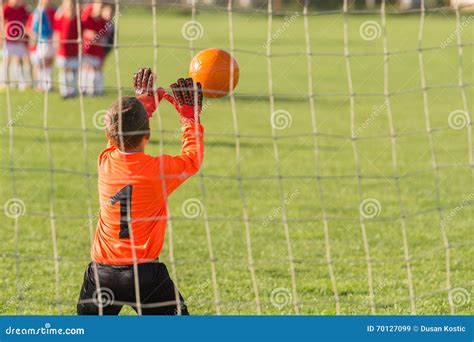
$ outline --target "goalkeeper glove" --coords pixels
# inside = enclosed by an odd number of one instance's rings
[[[155,93],[153,89],[154,85],[154,76],[150,68],[140,68],[137,73],[134,74],[134,86],[135,94],[138,99],[144,106],[147,112],[149,117],[151,118],[154,111],[155,111],[165,92],[163,88],[158,88]]]
[[[192,78],[185,79],[181,78],[170,86],[172,90],[174,97],[165,92],[161,95],[164,98],[174,106],[180,115],[180,119],[183,124],[194,122],[200,122],[200,116],[202,109],[202,103],[203,97],[201,84],[198,82],[194,85]]]

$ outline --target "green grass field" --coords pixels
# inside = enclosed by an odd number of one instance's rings
[[[427,13],[422,47],[434,47],[423,52],[429,112],[437,170],[433,170],[432,156],[426,126],[417,49],[419,14],[387,16],[388,49],[395,52],[389,58],[389,90],[395,93],[391,98],[399,181],[393,168],[389,119],[384,101],[383,39],[363,40],[358,27],[369,19],[381,24],[379,15],[351,15],[348,19],[350,59],[355,97],[355,128],[367,124],[355,142],[360,164],[360,197],[351,134],[351,113],[346,66],[343,54],[343,16],[338,14],[310,16],[310,25],[316,120],[319,136],[313,140],[308,85],[304,21],[300,15],[273,42],[273,53],[294,55],[272,57],[272,68],[275,109],[289,111],[293,124],[284,130],[275,130],[276,141],[272,136],[266,53],[267,15],[233,13],[236,56],[242,73],[236,93],[236,112],[240,142],[240,170],[243,194],[249,215],[249,231],[259,296],[263,314],[295,314],[294,305],[272,306],[272,290],[283,288],[286,295],[293,290],[281,198],[286,195],[285,206],[295,268],[297,297],[301,314],[336,314],[336,304],[326,254],[329,245],[341,314],[371,314],[367,263],[359,211],[360,200],[374,197],[382,206],[378,216],[364,221],[370,253],[376,314],[411,314],[411,310],[397,182],[400,188],[417,314],[449,314],[445,250],[440,220],[455,212],[444,227],[449,243],[451,287],[465,298],[454,306],[454,313],[472,314],[473,268],[473,165],[469,166],[468,128],[457,130],[448,127],[448,115],[455,110],[464,110],[458,79],[458,52],[456,47],[438,48],[457,29],[454,13]],[[98,206],[96,157],[106,143],[103,132],[94,127],[93,114],[104,109],[116,98],[119,83],[129,95],[132,75],[139,66],[154,66],[153,30],[158,30],[157,69],[159,84],[167,85],[186,74],[191,55],[188,42],[181,36],[181,28],[191,15],[158,9],[157,27],[153,27],[151,11],[133,7],[123,9],[119,18],[120,45],[118,61],[111,53],[106,66],[107,97],[85,99],[83,116],[79,99],[62,101],[56,92],[49,94],[46,108],[43,94],[11,92],[13,118],[18,113],[11,135],[7,127],[0,137],[0,205],[14,197],[24,201],[26,212],[16,220],[3,215],[0,220],[0,313],[5,314],[74,314],[84,269],[88,262],[91,237],[88,215],[92,216],[94,230]],[[169,201],[172,229],[160,258],[172,270],[169,241],[172,237],[178,287],[188,299],[192,314],[217,314],[213,292],[218,291],[221,314],[256,314],[255,294],[249,269],[246,233],[237,173],[235,128],[229,98],[209,101],[201,118],[206,130],[206,154],[201,176],[196,175],[175,192]],[[153,132],[148,154],[178,153],[181,142],[176,136],[179,120],[171,107],[165,103],[152,121]],[[208,47],[229,48],[228,14],[211,10],[199,12],[196,19],[204,26],[204,36],[194,42],[196,50]],[[473,29],[471,20],[462,32],[465,91],[472,118],[474,67]],[[205,206],[206,212],[194,219],[185,218],[180,207],[189,198],[198,198]],[[1,127],[7,126],[7,92],[0,93]],[[52,226],[56,233],[59,280],[56,284]],[[284,26],[284,17],[273,17],[273,32]],[[210,232],[214,261],[210,257],[206,228]],[[325,239],[323,210],[327,213],[328,244]],[[217,289],[213,284],[211,263],[215,262]],[[274,140],[280,163],[275,159]],[[315,146],[320,151],[315,162]],[[130,308],[121,313],[134,314]]]

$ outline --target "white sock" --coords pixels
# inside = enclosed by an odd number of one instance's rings
[[[26,84],[25,77],[24,77],[22,65],[19,62],[17,65],[16,63],[14,67],[15,71],[15,77],[18,83],[18,88],[23,90],[26,88]]]
[[[71,69],[70,75],[71,79],[71,83],[72,95],[77,95],[78,91],[78,71],[77,69],[73,69],[72,71]]]
[[[90,89],[91,77],[91,70],[87,69],[88,68],[83,68],[81,71],[81,92],[85,94],[90,95],[93,91],[93,89]]]
[[[77,79],[76,75],[77,71],[75,70],[69,70],[67,71],[66,72],[66,78],[67,94],[71,96],[73,96],[77,94]]]
[[[86,69],[81,67],[80,71],[80,85],[79,85],[81,93],[85,93],[86,89],[87,79],[87,73]]]
[[[104,91],[103,73],[102,72],[101,70],[95,70],[94,73],[94,94],[98,95],[102,95]]]
[[[67,73],[67,71],[63,69],[60,69],[59,72],[58,76],[59,88],[60,95],[63,96],[63,97],[68,95]]]
[[[3,59],[0,71],[0,84],[1,86],[5,86],[6,84],[6,75],[7,63],[4,57],[4,61]]]
[[[15,63],[12,63],[10,66],[10,73],[9,77],[10,83],[12,87],[18,87],[19,83],[19,65]]]
[[[51,90],[52,88],[52,67],[48,66],[45,69],[45,85],[47,90]]]
[[[90,96],[93,96],[94,94],[95,73],[93,69],[88,71],[87,85],[86,94]]]
[[[31,65],[28,63],[22,65],[22,71],[26,87],[31,87],[32,83]]]
[[[18,64],[17,66],[18,68],[17,72],[18,82],[18,87],[21,89],[25,89],[26,87],[26,83],[25,76],[24,76],[22,64]]]

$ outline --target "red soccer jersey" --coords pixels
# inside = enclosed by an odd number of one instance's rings
[[[54,28],[54,19],[56,11],[56,8],[54,7],[47,7],[46,10],[47,16],[52,27]]]
[[[78,42],[70,42],[78,39],[78,20],[76,16],[69,18],[64,15],[64,13],[57,11],[55,17],[54,25],[54,29],[59,35],[59,46],[57,52],[58,56],[69,57],[78,57]]]
[[[91,253],[92,260],[101,264],[124,265],[133,264],[134,253],[138,263],[144,263],[158,258],[164,241],[167,215],[167,197],[190,176],[198,171],[202,161],[204,151],[203,138],[203,127],[199,124],[191,123],[183,126],[182,147],[182,152],[178,156],[162,155],[157,157],[148,155],[143,152],[130,154],[122,153],[116,148],[110,145],[100,153],[98,164],[98,181],[100,205],[100,212],[94,241]]]
[[[26,32],[25,25],[29,14],[24,6],[14,7],[4,4],[3,7],[3,14],[5,26],[6,41],[10,42],[19,41],[24,41],[26,36]]]
[[[91,17],[91,6],[86,6],[81,16],[82,28],[83,31],[90,31],[94,33],[94,36],[88,36],[87,34],[83,34],[83,53],[101,58],[105,56],[104,48],[100,45],[102,42],[102,36],[106,30],[106,26],[107,22],[100,17]]]

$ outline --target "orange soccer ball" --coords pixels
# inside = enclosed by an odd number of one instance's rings
[[[200,52],[193,57],[189,69],[189,76],[196,82],[200,82],[203,89],[203,95],[212,98],[219,98],[225,96],[236,87],[239,79],[239,67],[235,59],[227,52],[223,50],[215,48],[210,48]],[[231,83],[231,77],[232,79],[232,86]]]

